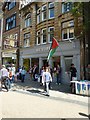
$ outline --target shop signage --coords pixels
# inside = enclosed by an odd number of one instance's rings
[[[36,52],[42,52],[50,50],[50,47],[40,47],[42,48],[38,48],[37,47]]]

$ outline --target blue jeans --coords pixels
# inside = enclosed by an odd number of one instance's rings
[[[25,75],[22,74],[21,77],[21,82],[24,82],[25,78]]]
[[[11,83],[14,83],[15,79],[15,76],[13,74],[11,81]]]

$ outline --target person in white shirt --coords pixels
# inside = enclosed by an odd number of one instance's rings
[[[1,74],[1,83],[2,83],[5,82],[6,78],[10,78],[9,77],[9,75],[8,71],[5,66],[6,65],[2,65]],[[9,79],[8,79],[9,89],[11,87],[10,84],[10,83]],[[4,83],[4,84],[5,84],[6,83]]]
[[[15,80],[15,67],[13,63],[11,67],[12,77],[12,84]]]
[[[1,73],[1,77],[8,77],[8,71],[5,67],[5,65],[2,65]]]
[[[5,67],[5,65],[2,65],[1,74],[1,83],[2,81],[3,83],[4,79],[5,81],[8,76],[8,71]]]
[[[46,96],[49,96],[49,85],[51,81],[52,83],[52,78],[50,72],[49,73],[49,68],[47,66],[44,73],[43,71],[42,80],[42,82],[45,88],[44,89],[46,92]]]

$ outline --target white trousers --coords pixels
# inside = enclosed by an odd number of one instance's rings
[[[46,89],[48,96],[49,94],[49,82],[46,82]]]

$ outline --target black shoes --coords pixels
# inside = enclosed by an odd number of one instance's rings
[[[44,96],[49,96],[47,97],[51,96],[47,94]]]

